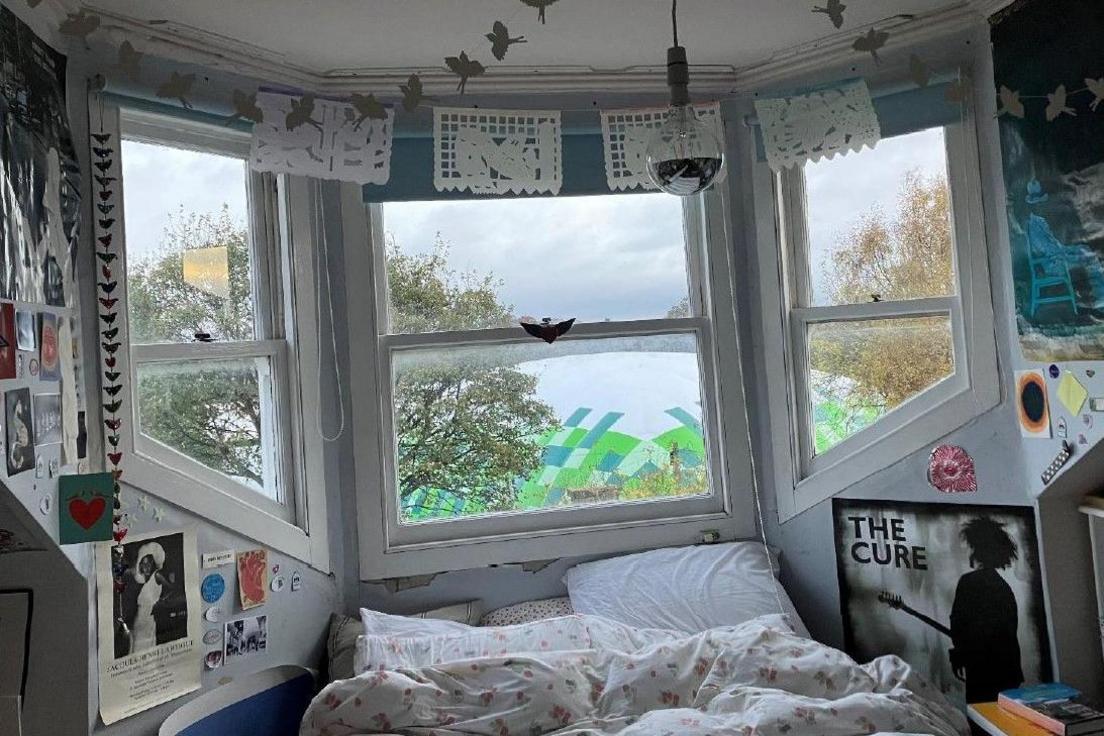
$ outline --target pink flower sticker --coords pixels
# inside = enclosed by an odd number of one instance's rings
[[[932,451],[929,462],[928,481],[936,490],[945,493],[977,492],[977,485],[974,461],[962,447],[951,445],[940,445]]]

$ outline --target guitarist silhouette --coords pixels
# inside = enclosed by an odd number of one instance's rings
[[[901,596],[886,592],[879,594],[878,601],[909,614],[952,639],[953,646],[948,652],[954,676],[965,682],[967,703],[994,702],[1000,691],[1020,686],[1024,680],[1018,638],[1018,609],[1013,591],[998,573],[1018,558],[1018,548],[1001,524],[987,517],[976,517],[965,523],[960,535],[971,551],[969,560],[972,570],[959,578],[953,601],[949,628],[903,603]]]

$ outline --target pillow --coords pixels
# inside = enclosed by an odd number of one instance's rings
[[[566,597],[561,597],[523,602],[500,608],[485,614],[479,624],[481,626],[502,626],[526,623],[573,614],[570,598]]]
[[[371,635],[401,637],[444,635],[465,633],[474,627],[466,622],[448,618],[442,619],[427,615],[402,616],[382,613],[361,607],[360,612],[363,629],[360,633]]]
[[[483,657],[504,656],[529,652],[571,651],[590,648],[591,640],[584,622],[579,616],[568,616],[513,626],[476,628],[457,624],[450,624],[459,628],[449,632],[432,633],[428,628],[414,634],[413,629],[404,627],[404,633],[393,635],[367,633],[357,638],[354,670],[357,675],[367,671],[422,667],[453,661]],[[385,615],[361,609],[370,621]]]
[[[335,613],[331,615],[330,621],[329,634],[327,638],[327,672],[330,680],[347,679],[355,676],[354,665],[357,638],[364,633],[363,625],[355,618]]]
[[[694,633],[717,627],[737,625],[761,615],[785,613],[795,634],[809,636],[786,592],[772,575],[764,545],[757,542],[732,543],[660,549],[637,554],[580,564],[568,570],[564,578],[575,613],[601,616],[639,628],[666,629]]]
[[[474,600],[409,615],[408,618],[433,619],[463,623],[473,626],[478,625],[484,612],[482,602],[478,600]]]

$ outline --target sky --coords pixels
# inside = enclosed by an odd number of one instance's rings
[[[609,196],[391,203],[384,206],[385,228],[403,253],[425,253],[432,249],[438,234],[449,247],[449,263],[454,269],[501,279],[500,298],[519,315],[600,321],[659,318],[689,293],[680,199],[660,193],[640,193]],[[615,352],[550,359],[525,359],[517,365],[539,378],[538,394],[564,418],[581,405],[597,412],[626,411],[626,417],[614,428],[648,437],[672,426],[664,411],[678,405],[700,418],[701,399],[692,344],[685,351]],[[235,221],[246,222],[245,164],[243,160],[124,141],[123,152],[127,248],[131,258],[152,252],[171,214],[179,210],[215,213],[226,203]],[[892,215],[903,173],[916,168],[928,174],[945,172],[942,131],[937,130],[881,141],[874,156],[866,151],[808,165],[806,170],[813,263],[820,263],[864,212],[875,206]],[[823,270],[815,273],[818,294],[824,295]]]

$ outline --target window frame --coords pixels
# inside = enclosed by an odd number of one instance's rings
[[[807,224],[803,168],[774,174],[765,162],[753,162],[757,235],[762,276],[768,366],[778,366],[779,370],[768,370],[768,400],[772,422],[785,421],[785,430],[773,432],[772,455],[780,520],[784,521],[941,438],[999,403],[1000,392],[983,207],[980,160],[976,124],[971,106],[964,103],[963,118],[944,127],[954,246],[956,293],[950,296],[850,305],[808,307],[810,290],[807,262]],[[896,317],[951,316],[955,371],[820,455],[813,452],[811,405],[803,372],[808,364],[805,331],[810,324]],[[778,322],[768,315],[775,308]]]
[[[320,381],[315,323],[312,211],[302,184],[297,197],[291,178],[257,173],[248,168],[250,133],[194,119],[127,106],[103,99],[89,101],[103,110],[103,126],[116,134],[118,190],[118,267],[120,271],[119,336],[126,350],[118,351],[125,419],[120,430],[125,483],[327,572],[330,566],[325,510],[323,448],[320,439],[305,431],[304,418],[311,403],[301,390]],[[130,340],[125,233],[125,208],[122,139],[237,157],[245,160],[255,286],[254,313],[256,341],[132,344]],[[261,357],[269,360],[272,397],[266,401],[261,381],[263,411],[267,403],[278,436],[272,450],[283,498],[279,502],[241,484],[139,431],[136,377],[140,365]]]
[[[429,346],[516,343],[532,340],[513,328],[390,336],[378,327],[388,310],[387,295],[377,279],[386,272],[383,230],[376,226],[381,206],[360,203],[361,189],[353,187],[343,197],[347,274],[370,273],[366,287],[350,294],[349,314],[363,314],[364,321],[350,320],[351,377],[360,528],[361,578],[368,580],[584,554],[597,554],[700,541],[704,532],[717,529],[726,538],[752,536],[756,529],[753,513],[754,485],[732,298],[727,232],[727,200],[718,190],[689,201],[683,216],[687,241],[690,304],[698,317],[576,324],[565,340],[691,332],[697,336],[712,495],[660,501],[584,506],[549,512],[517,512],[441,522],[399,524],[391,404],[391,355],[397,350]],[[358,231],[365,242],[362,248],[354,239]],[[726,366],[723,382],[717,367]]]

